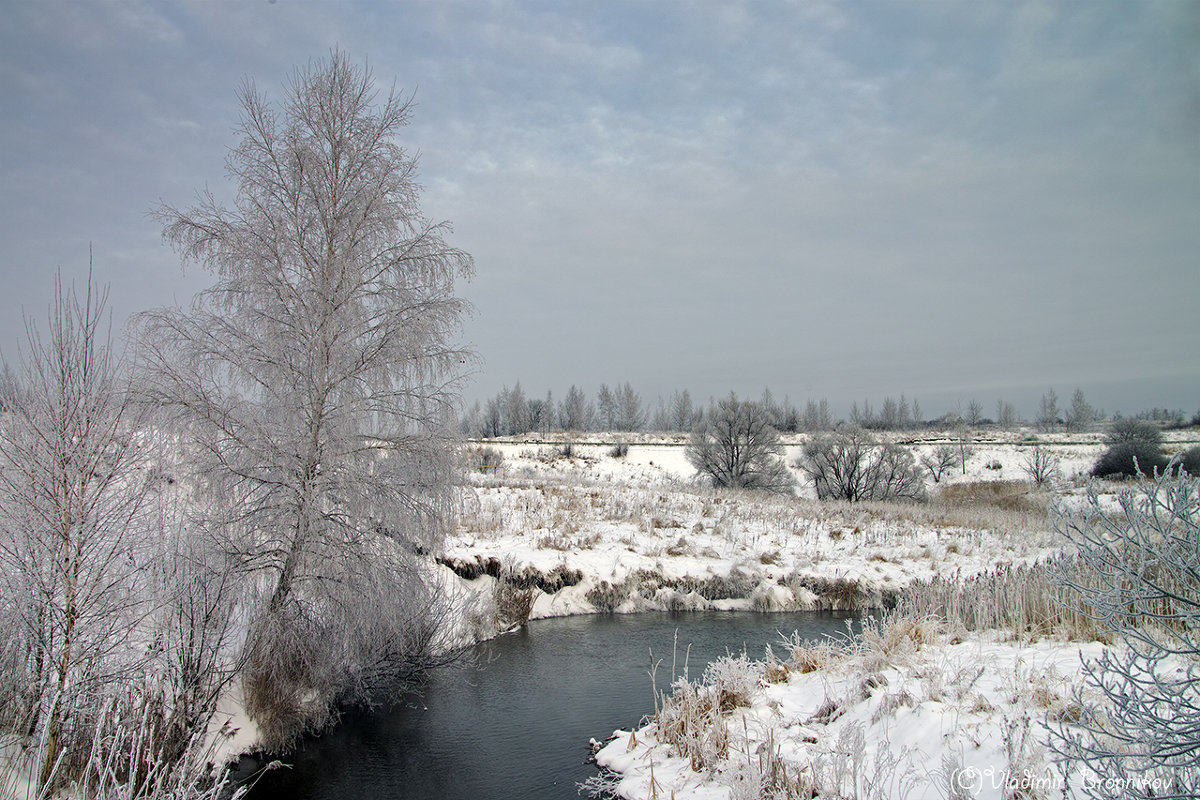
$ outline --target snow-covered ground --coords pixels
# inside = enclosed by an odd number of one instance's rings
[[[614,455],[615,435],[595,441],[476,442],[468,453],[481,462],[480,447],[502,454],[503,463],[472,472],[460,525],[444,558],[494,610],[524,592],[522,612],[537,617],[604,611],[723,608],[767,611],[812,608],[869,608],[892,603],[903,589],[934,578],[952,582],[1051,559],[1061,546],[1048,510],[1083,505],[1087,472],[1103,448],[1099,435],[1039,435],[1023,432],[974,438],[965,470],[956,469],[930,488],[930,503],[817,503],[799,471],[796,498],[712,490],[696,479],[685,457],[684,438],[637,437],[623,456]],[[1046,723],[1072,719],[1082,663],[1103,651],[1086,631],[966,631],[934,621],[889,619],[875,623],[857,643],[786,644],[787,654],[756,661],[744,655],[716,662],[702,681],[674,683],[656,720],[636,731],[618,731],[596,758],[609,772],[594,788],[629,798],[739,798],[812,796],[938,798],[1063,796],[1064,779],[1048,756]],[[1048,487],[1033,488],[1024,466],[1035,445],[1057,458],[1058,472]],[[959,444],[954,432],[898,439],[919,457],[939,444]],[[786,440],[789,466],[800,453],[801,436]],[[1190,445],[1187,432],[1168,437],[1168,448]],[[501,614],[502,626],[521,621]]]
[[[1078,787],[1083,777],[1061,775],[1047,751],[1045,725],[1070,720],[1080,712],[1072,691],[1081,681],[1081,659],[1098,656],[1103,644],[1054,641],[1006,641],[994,635],[978,634],[961,640],[943,635],[933,623],[876,626],[857,647],[797,647],[783,658],[756,663],[741,656],[712,664],[703,682],[679,682],[655,721],[636,731],[616,731],[596,759],[610,774],[596,784],[627,798],[671,797],[681,800],[773,797],[952,798],[1062,797],[1065,780]]]
[[[861,608],[885,604],[912,581],[951,575],[970,576],[1006,563],[1028,563],[1049,556],[1059,544],[1046,515],[1049,504],[1082,492],[1082,478],[1102,448],[1097,437],[1042,437],[1042,442],[1059,460],[1059,477],[1050,489],[1034,489],[1022,467],[1032,447],[1018,432],[972,443],[965,470],[955,469],[938,484],[929,481],[931,503],[818,503],[797,469],[797,497],[715,491],[696,479],[685,458],[684,438],[637,440],[623,457],[612,456],[613,442],[540,442],[479,442],[469,448],[469,460],[481,461],[480,447],[501,454],[502,464],[472,471],[460,525],[443,556],[485,596],[503,575],[512,584],[535,587],[532,618],[602,611],[629,612],[654,609],[750,609]],[[919,442],[905,441],[918,456],[940,443],[957,442],[953,434],[928,434]],[[801,439],[787,441],[789,465],[800,455]]]

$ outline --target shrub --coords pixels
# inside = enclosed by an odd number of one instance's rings
[[[1200,477],[1200,445],[1196,445],[1184,451],[1178,456],[1180,465],[1184,471],[1193,477]]]
[[[804,445],[802,458],[796,464],[805,471],[812,481],[820,499],[841,499],[850,501],[900,499],[925,500],[923,479],[912,453],[898,445],[890,444],[880,446],[876,439],[860,427],[852,426],[833,434],[814,437]]]
[[[1090,473],[1095,477],[1135,477],[1139,475],[1152,475],[1164,471],[1169,461],[1158,445],[1145,440],[1131,440],[1111,445],[1103,452]]]
[[[1052,727],[1054,749],[1067,760],[1089,771],[1094,779],[1083,784],[1086,794],[1107,797],[1106,788],[1124,787],[1131,796],[1200,797],[1200,666],[1200,579],[1196,567],[1200,544],[1200,481],[1186,476],[1163,476],[1121,494],[1117,513],[1101,507],[1098,491],[1090,490],[1084,512],[1060,520],[1056,526],[1077,550],[1076,572],[1060,575],[1061,582],[1081,595],[1076,608],[1128,644],[1083,664],[1088,693],[1076,690],[1074,723]],[[1078,570],[1085,570],[1090,579],[1078,580]]]
[[[495,585],[493,595],[496,611],[495,625],[497,630],[505,631],[525,625],[528,621],[538,592],[534,587],[523,586],[521,582],[512,580],[507,575],[501,577]]]
[[[770,423],[770,412],[761,404],[739,400],[733,394],[710,409],[690,437],[686,450],[687,459],[700,475],[707,477],[717,488],[754,489],[783,494],[792,494],[795,482],[783,459],[784,450],[777,433]]]
[[[629,449],[629,443],[619,443],[610,448],[609,455],[613,458],[618,458],[616,459],[624,458],[628,455]]]
[[[1135,477],[1139,475],[1152,475],[1166,468],[1168,460],[1161,450],[1162,434],[1158,426],[1146,420],[1133,418],[1119,418],[1113,422],[1105,437],[1108,446],[1094,465],[1091,474],[1095,477]]]
[[[921,464],[930,474],[935,483],[939,483],[944,474],[954,468],[960,466],[960,456],[957,448],[952,445],[939,445],[920,459]]]
[[[1023,459],[1023,469],[1031,480],[1039,487],[1045,485],[1058,473],[1060,461],[1058,457],[1040,446],[1036,446],[1027,451]]]
[[[503,454],[497,449],[490,447],[480,447],[471,449],[468,460],[472,468],[486,474],[495,473],[503,467],[504,461]]]
[[[1116,445],[1129,442],[1146,442],[1160,447],[1162,440],[1162,434],[1158,426],[1147,420],[1129,417],[1123,417],[1113,421],[1105,436],[1106,443],[1110,445]]]
[[[947,506],[974,508],[994,507],[1011,511],[1032,512],[1044,514],[1047,508],[1045,498],[1031,495],[1027,483],[1017,480],[996,480],[992,481],[978,481],[944,486],[939,493],[939,499]]]

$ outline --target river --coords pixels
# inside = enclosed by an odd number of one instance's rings
[[[338,727],[306,742],[285,759],[291,766],[261,774],[249,795],[252,800],[358,800],[469,799],[556,800],[579,797],[576,786],[598,770],[589,762],[588,739],[608,737],[615,729],[636,727],[653,709],[650,654],[657,663],[656,682],[661,691],[670,685],[674,643],[676,672],[698,678],[711,659],[745,648],[752,657],[761,657],[768,643],[781,655],[780,634],[798,631],[806,638],[845,634],[848,615],[812,612],[775,614],[705,612],[581,616],[533,621],[522,629],[476,646],[467,664],[436,671],[422,690],[392,708],[347,715]],[[235,776],[242,780],[255,773],[259,764],[246,757]]]

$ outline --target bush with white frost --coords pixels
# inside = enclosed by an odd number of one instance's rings
[[[1200,795],[1200,481],[1185,475],[1160,477],[1120,494],[1118,512],[1102,510],[1099,495],[1093,487],[1084,512],[1059,519],[1058,528],[1077,549],[1075,570],[1061,573],[1060,580],[1080,595],[1076,607],[1125,644],[1084,665],[1086,682],[1102,701],[1078,692],[1075,699],[1082,711],[1077,723],[1054,728],[1056,752],[1084,772],[1083,791],[1093,797],[1193,798]],[[1085,581],[1077,578],[1081,570],[1087,573]]]

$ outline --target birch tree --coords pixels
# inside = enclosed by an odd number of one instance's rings
[[[133,676],[140,663],[129,642],[129,631],[142,613],[137,583],[145,556],[138,527],[147,496],[141,476],[143,443],[130,424],[131,411],[119,356],[112,350],[103,320],[106,293],[96,288],[89,277],[85,290],[64,289],[59,277],[45,335],[27,319],[27,349],[21,354],[19,370],[5,384],[5,418],[0,425],[0,586],[14,606],[17,627],[4,633],[21,641],[25,661],[15,679],[22,687],[4,713],[23,717],[22,726],[42,743],[39,786],[68,771],[58,767],[65,756],[69,770],[86,745],[101,688]]]
[[[559,426],[566,431],[578,432],[586,430],[590,427],[590,420],[592,413],[583,391],[573,384],[567,392],[559,407]]]
[[[216,277],[189,309],[167,308],[143,315],[140,340],[148,400],[172,412],[193,446],[197,482],[240,564],[263,589],[263,601],[248,644],[248,707],[286,732],[296,732],[349,690],[341,676],[356,673],[336,658],[383,665],[364,692],[403,678],[431,654],[423,620],[445,616],[419,566],[391,570],[387,578],[371,565],[404,562],[439,547],[453,508],[452,412],[462,374],[473,356],[454,341],[466,303],[454,295],[454,282],[472,274],[471,256],[447,243],[448,223],[428,220],[419,209],[415,159],[396,139],[411,117],[411,98],[377,92],[371,73],[337,52],[293,73],[277,106],[248,82],[241,92],[240,140],[226,160],[227,172],[238,188],[231,207],[204,191],[190,209],[161,206],[155,214],[185,263],[197,263]],[[426,635],[421,643],[380,633],[384,627]]]

